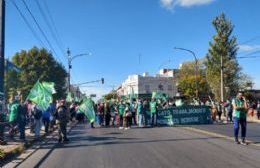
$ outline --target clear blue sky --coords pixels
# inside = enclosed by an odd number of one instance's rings
[[[239,57],[251,52],[260,50],[260,24],[259,20],[260,12],[260,0],[254,0],[154,0],[39,0],[40,4],[44,7],[43,1],[47,3],[62,42],[64,52],[68,46],[73,55],[87,52],[91,52],[93,56],[77,58],[73,62],[72,79],[73,83],[82,82],[99,79],[104,76],[106,83],[103,87],[99,84],[94,84],[83,89],[90,92],[98,88],[101,90],[97,94],[111,89],[110,85],[117,85],[127,78],[128,74],[139,73],[146,71],[153,75],[158,69],[160,65],[171,59],[171,62],[164,65],[169,68],[177,68],[182,61],[194,59],[190,54],[180,51],[173,51],[174,46],[186,48],[194,51],[198,57],[203,57],[207,53],[210,41],[215,32],[211,22],[213,18],[223,11],[235,26],[234,34],[238,39],[238,43],[241,44],[255,37],[255,39],[242,45],[239,53]],[[34,36],[26,25],[10,0],[7,0],[6,9],[6,57],[12,57],[14,53],[23,49],[28,49],[34,46],[42,46]],[[52,44],[56,53],[56,58],[63,62],[67,69],[67,64],[64,53],[61,53],[54,40],[36,5],[35,0],[26,0],[30,8]],[[240,59],[239,61],[245,72],[249,74],[254,80],[256,88],[260,89],[260,72],[259,68],[260,58],[253,59]],[[14,0],[33,26],[40,38],[47,44],[30,17],[21,0]],[[139,54],[141,59],[140,64],[139,63]],[[45,12],[47,8],[43,8]]]

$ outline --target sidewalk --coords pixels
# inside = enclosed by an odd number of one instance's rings
[[[40,138],[36,139],[35,138],[34,133],[30,133],[30,130],[27,126],[26,129],[26,141],[23,141],[19,140],[19,133],[14,136],[15,137],[11,139],[8,135],[8,132],[6,128],[5,135],[5,140],[7,143],[7,145],[0,145],[0,161],[5,160],[7,160],[13,157],[14,156],[21,154],[24,150],[33,145],[35,142],[42,141],[46,135],[51,134],[51,133],[57,129],[56,125],[53,130],[50,130],[48,134],[45,133],[44,131],[44,127],[42,127],[40,134]],[[72,126],[77,123],[69,123],[67,127]]]

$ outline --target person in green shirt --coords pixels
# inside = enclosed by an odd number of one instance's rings
[[[238,139],[239,130],[239,126],[241,126],[241,137],[242,141],[241,144],[245,145],[247,144],[245,139],[246,137],[246,132],[247,118],[246,120],[247,114],[247,110],[248,106],[242,92],[239,92],[236,98],[232,100],[233,111],[234,121],[234,134],[235,142],[236,144],[240,144],[239,140]]]
[[[120,101],[120,103],[118,105],[118,109],[119,123],[119,129],[123,129],[123,118],[126,106],[124,101]]]
[[[157,126],[157,104],[155,99],[153,98],[150,103],[150,111],[151,115],[150,113],[151,117],[151,125],[153,128],[154,125]]]

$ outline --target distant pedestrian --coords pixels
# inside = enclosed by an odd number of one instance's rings
[[[242,92],[240,92],[236,95],[238,96],[232,101],[233,108],[234,124],[234,134],[235,142],[238,144],[240,144],[238,137],[239,132],[239,128],[241,125],[241,140],[242,140],[241,144],[242,144],[246,145],[246,136],[247,116],[247,112],[248,106]]]

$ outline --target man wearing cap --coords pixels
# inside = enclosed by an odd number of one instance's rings
[[[239,126],[241,126],[241,137],[242,141],[241,144],[245,145],[247,144],[245,138],[246,138],[246,134],[247,116],[247,110],[248,106],[242,92],[240,92],[236,95],[238,96],[232,101],[233,110],[234,122],[234,134],[235,142],[236,144],[240,144],[240,141],[238,140]]]

